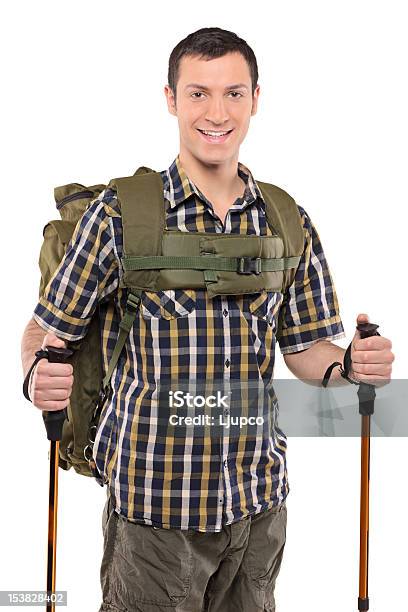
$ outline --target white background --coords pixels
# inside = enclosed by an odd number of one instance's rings
[[[406,315],[407,171],[407,21],[403,2],[351,1],[230,2],[176,3],[15,1],[2,16],[1,56],[2,60],[1,134],[2,142],[2,324],[3,328],[1,454],[2,469],[0,515],[1,547],[0,589],[45,589],[48,487],[48,444],[40,413],[21,396],[20,339],[37,301],[39,277],[37,262],[44,223],[55,217],[52,187],[70,182],[93,184],[131,173],[141,164],[161,170],[167,167],[178,153],[177,121],[166,110],[163,88],[167,78],[167,58],[177,42],[199,27],[216,26],[234,30],[252,46],[258,58],[261,90],[260,104],[239,157],[259,179],[272,182],[289,191],[310,215],[320,234],[336,287],[347,338],[339,342],[345,349],[352,337],[357,313],[365,312],[380,325],[380,333],[393,340],[395,378],[406,378],[408,361]],[[289,494],[287,544],[276,591],[279,612],[302,610],[341,612],[357,610],[360,452],[359,439],[288,439]],[[372,440],[369,594],[373,612],[406,609],[407,493],[406,438]],[[57,588],[68,591],[69,611],[97,610],[100,603],[99,571],[102,554],[101,515],[106,493],[94,481],[60,470],[59,495]],[[279,353],[276,377],[291,377]]]

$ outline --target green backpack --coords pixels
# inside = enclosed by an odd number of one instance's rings
[[[266,202],[266,217],[274,235],[266,236],[170,231],[165,228],[165,211],[162,180],[159,173],[142,165],[133,176],[112,180],[108,185],[116,189],[122,217],[124,254],[122,264],[124,272],[120,287],[128,289],[126,312],[120,324],[120,332],[105,377],[102,368],[102,354],[98,307],[93,317],[85,337],[67,345],[74,351],[70,361],[73,365],[74,382],[59,446],[59,466],[66,471],[72,467],[79,474],[96,478],[102,486],[92,455],[93,445],[102,407],[110,388],[110,379],[135,318],[144,290],[153,291],[181,288],[205,288],[210,296],[259,292],[265,290],[284,291],[292,282],[303,251],[304,238],[299,212],[295,202],[286,192],[275,186],[257,181]],[[73,183],[54,189],[56,205],[62,220],[51,220],[43,229],[44,238],[39,257],[41,276],[39,295],[42,295],[63,258],[77,223],[92,201],[105,189],[106,185],[85,186]]]

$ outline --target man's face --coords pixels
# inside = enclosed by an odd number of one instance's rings
[[[238,159],[239,148],[247,133],[251,116],[256,113],[259,90],[258,85],[252,97],[251,77],[248,64],[240,53],[234,52],[216,59],[206,60],[191,56],[185,56],[181,59],[175,100],[172,90],[166,84],[165,89],[169,112],[178,118],[180,138],[180,153],[186,151],[205,164],[219,164]],[[213,135],[207,133],[212,131]]]

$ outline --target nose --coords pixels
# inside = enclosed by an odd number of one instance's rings
[[[206,109],[205,118],[208,121],[216,125],[220,125],[228,121],[229,117],[225,103],[223,97],[217,97],[210,98],[210,101]]]

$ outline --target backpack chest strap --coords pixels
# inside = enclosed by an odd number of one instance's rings
[[[297,266],[300,260],[300,256],[283,257],[284,245],[279,235],[263,236],[228,234],[215,234],[173,231],[164,230],[161,255],[140,256],[127,254],[122,259],[124,274],[124,286],[153,291],[178,288],[206,288],[210,298],[219,295],[255,292],[265,290],[278,290],[282,288],[283,271]],[[154,276],[146,277],[145,270],[155,270]]]

